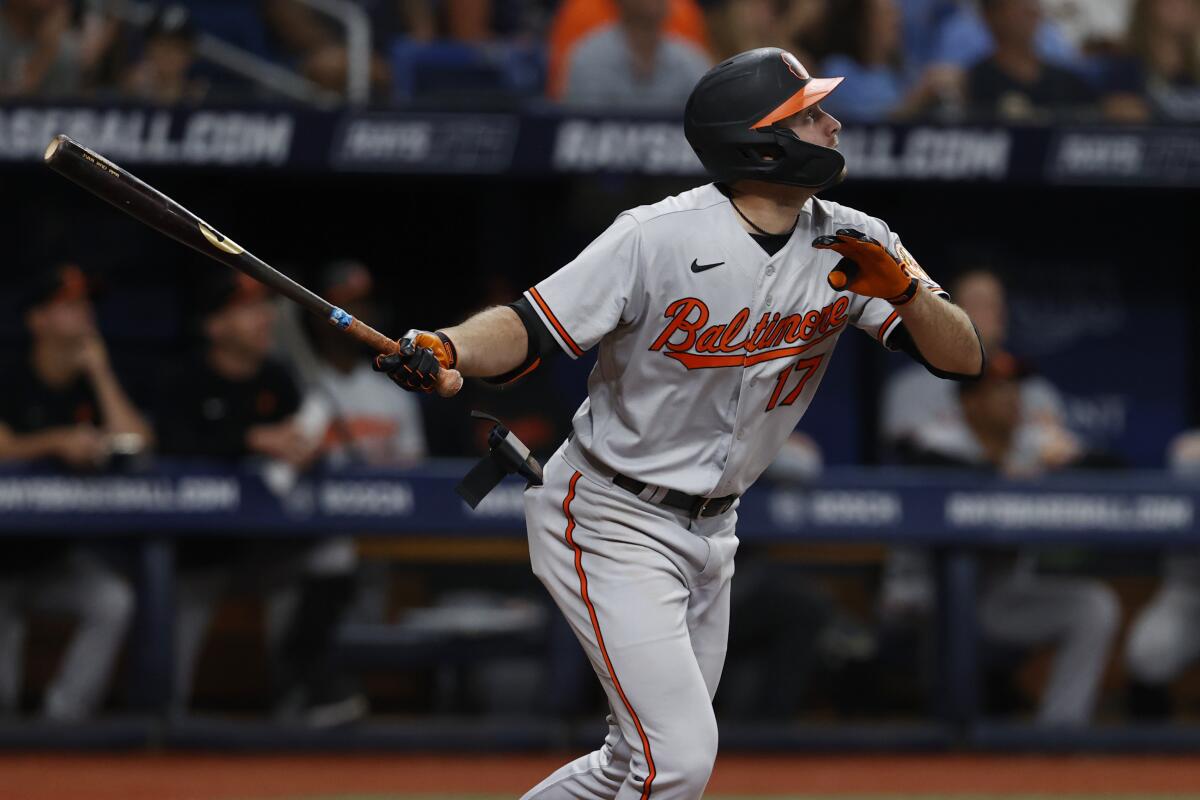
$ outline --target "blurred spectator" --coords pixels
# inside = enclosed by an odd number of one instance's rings
[[[380,0],[374,4],[373,19],[382,38],[388,38],[398,35],[416,41],[448,40],[465,43],[482,44],[500,37],[519,38],[530,24],[525,17],[529,12],[528,4],[515,0],[449,0],[445,2],[433,2],[429,0]]]
[[[144,43],[141,59],[130,67],[123,80],[123,91],[134,98],[158,104],[168,105],[183,102],[201,102],[209,90],[206,82],[193,78],[192,73],[195,62],[195,41],[197,33],[186,8],[180,5],[172,5],[156,12],[144,31]]]
[[[1137,0],[1128,31],[1125,52],[1106,59],[1102,67],[1102,82],[1107,92],[1120,97],[1134,97],[1141,101],[1140,113],[1129,113],[1124,117],[1129,121],[1142,121],[1152,115],[1165,120],[1193,122],[1200,119],[1200,0]]]
[[[271,331],[275,313],[264,285],[240,273],[222,271],[212,278],[199,299],[206,350],[201,356],[164,382],[158,425],[161,452],[168,455],[236,459],[257,454],[299,467],[307,466],[316,457],[316,444],[305,435],[294,416],[299,408],[300,392],[285,368],[267,357],[272,344]]]
[[[711,42],[710,52],[718,62],[744,51],[766,46],[777,46],[792,52],[804,63],[818,63],[825,49],[829,10],[829,0],[793,0],[781,3],[776,0],[715,0],[704,4],[705,17]]]
[[[710,65],[707,54],[689,43],[664,33],[662,29],[667,13],[667,0],[618,0],[621,20],[598,29],[579,41],[568,57],[567,80],[562,102],[573,105],[614,109],[682,110],[691,90]]]
[[[28,360],[7,375],[6,389],[0,396],[0,460],[24,462],[53,461],[81,471],[101,468],[115,451],[141,449],[150,442],[150,428],[130,402],[110,366],[105,345],[94,324],[86,279],[78,268],[70,264],[38,273],[24,300],[24,319],[32,342]],[[45,694],[42,713],[51,720],[70,721],[89,717],[101,703],[135,605],[131,588],[96,548],[41,540],[4,542],[0,566],[0,712],[15,711],[20,696],[24,630],[23,615],[34,610],[74,616],[77,625],[58,669]]]
[[[962,417],[955,383],[934,378],[924,367],[914,364],[900,369],[890,377],[884,389],[881,430],[885,447],[894,454],[911,446],[911,439],[917,428],[927,423],[958,424]],[[984,269],[973,269],[959,276],[951,288],[951,295],[957,304],[967,312],[976,327],[986,352],[998,351],[1006,345],[1008,334],[1008,310],[1005,289],[996,274]],[[1046,379],[1037,375],[1027,375],[1021,383],[1021,409],[1026,422],[1047,429],[1046,440],[1075,438],[1064,428],[1062,399],[1056,388]]]
[[[831,54],[824,62],[823,73],[847,77],[842,90],[826,98],[822,107],[840,119],[851,121],[875,121],[916,117],[938,111],[948,112],[962,108],[965,74],[960,67],[947,64],[932,65],[919,75],[914,75],[905,63],[902,20],[896,0],[833,0],[828,44]]]
[[[974,64],[968,72],[968,102],[974,112],[1013,121],[1034,121],[1070,115],[1081,116],[1098,112],[1096,92],[1076,73],[1046,62],[1038,53],[1035,38],[1041,16],[1038,0],[982,0],[984,19],[995,42],[995,50],[990,56]]]
[[[1165,559],[1163,582],[1157,593],[1135,618],[1128,633],[1125,657],[1131,680],[1130,713],[1140,718],[1166,717],[1171,710],[1169,688],[1172,682],[1200,658],[1200,555],[1193,550],[1170,552]],[[1168,464],[1174,473],[1191,480],[1200,475],[1200,430],[1191,430],[1178,435],[1169,447]]]
[[[343,35],[332,23],[330,18],[295,0],[262,0],[263,12],[269,28],[286,57],[293,62],[300,72],[319,86],[335,93],[345,93],[350,65]],[[373,95],[386,96],[390,77],[386,63],[379,54],[372,52],[369,61],[369,79]]]
[[[286,494],[295,478],[295,471],[305,469],[317,456],[324,419],[318,412],[315,423],[301,406],[300,391],[284,366],[268,358],[275,312],[263,285],[232,270],[216,273],[199,297],[201,327],[206,343],[204,353],[164,378],[157,421],[162,453],[175,456],[216,458],[234,462],[255,458],[266,459],[263,475],[271,489]],[[178,580],[173,706],[180,713],[189,705],[197,659],[208,623],[222,594],[230,587],[269,591],[280,586],[299,587],[305,574],[324,572],[327,555],[309,541],[257,542],[249,539],[207,536],[184,540],[177,548]],[[302,600],[288,625],[287,614],[271,615],[267,643],[276,660],[277,710],[298,711],[289,706],[296,685],[323,668],[331,627],[337,622],[323,609],[312,610]]]
[[[957,385],[953,382],[936,379],[924,367],[913,364],[894,372],[885,385],[881,410],[881,435],[886,457],[905,458],[916,447],[915,437],[920,429],[957,428],[963,425],[963,414]],[[957,304],[967,312],[976,328],[986,352],[1002,352],[1007,343],[1009,315],[1005,289],[998,276],[987,269],[972,269],[960,275],[951,286],[951,295]],[[1036,429],[1038,438],[1050,448],[1046,458],[1054,458],[1054,452],[1072,456],[1081,449],[1076,436],[1065,427],[1063,398],[1051,382],[1038,374],[1026,373],[1019,384],[1021,420],[1022,428]]]
[[[783,49],[788,49],[800,59],[804,53],[811,59],[811,63],[819,63],[828,53],[827,37],[830,20],[830,0],[790,0],[777,7],[780,15],[779,30],[774,38],[779,38],[784,42]]]
[[[722,0],[704,6],[704,10],[707,29],[710,33],[712,56],[719,62],[744,51],[772,44],[779,25],[778,3],[774,0]]]
[[[914,462],[989,467],[1008,477],[1029,477],[1076,463],[1083,455],[1082,445],[1066,429],[1032,418],[1022,407],[1024,393],[1023,382],[1030,375],[1029,366],[1004,351],[994,349],[989,356],[990,365],[984,379],[975,384],[956,385],[959,412],[955,420],[926,419],[912,430],[905,461]]]
[[[76,94],[81,87],[84,68],[79,31],[73,26],[71,3],[67,0],[6,0],[0,8],[0,94],[15,95],[63,96]]]
[[[1026,364],[1002,350],[1007,335],[1008,315],[1003,286],[993,273],[977,270],[963,274],[952,287],[952,297],[970,316],[989,355],[988,372],[977,384],[957,384],[939,380],[915,365],[895,375],[885,388],[882,431],[886,444],[907,463],[986,469],[1014,477],[1028,477],[1052,470],[1088,462],[1089,453],[1063,423],[1061,397],[1050,383],[1030,373]],[[1040,704],[1039,721],[1046,724],[1083,724],[1089,721],[1118,620],[1118,605],[1112,591],[1101,582],[1083,578],[1038,575],[1036,553],[1022,552],[1014,564],[993,560],[981,598],[980,623],[987,641],[1020,648],[1057,641],[1054,666]],[[929,612],[933,599],[932,577],[924,552],[901,548],[890,554],[881,591],[882,613],[891,623]]]
[[[920,69],[933,62],[933,55],[938,44],[941,28],[961,10],[958,0],[899,0],[898,4],[901,12],[906,61],[913,69]],[[956,63],[954,65],[965,69],[968,64]]]
[[[372,369],[361,344],[316,316],[303,313],[292,303],[287,303],[285,319],[296,327],[284,326],[282,339],[291,362],[299,366],[305,388],[305,407],[318,407],[326,420],[320,452],[327,464],[335,469],[348,466],[411,467],[426,456],[425,434],[420,405],[414,394],[398,392],[389,380]],[[305,662],[304,652],[331,654],[334,634],[345,618],[358,588],[358,554],[352,536],[333,536],[318,543],[306,558],[306,574],[298,592],[279,592],[271,601],[291,610],[290,636],[285,635],[282,663]],[[326,656],[314,661],[307,674],[294,676],[277,713],[320,725],[363,715],[367,703],[351,682]],[[380,309],[372,299],[377,289],[366,266],[354,260],[339,260],[324,266],[315,287],[319,294],[357,318],[385,328]],[[378,594],[386,593],[387,570],[370,573],[379,579]]]
[[[909,458],[916,448],[915,436],[923,428],[962,428],[962,408],[955,383],[935,378],[923,366],[912,364],[894,372],[885,384],[881,412],[881,436],[886,459],[901,460]],[[972,320],[987,353],[1002,351],[1008,336],[1008,314],[1006,293],[998,277],[986,269],[973,269],[959,276],[951,287],[951,295]],[[895,548],[889,554],[883,581],[881,603],[885,616],[899,618],[911,613],[925,613],[933,602],[933,588],[925,553],[912,548]],[[1020,403],[1023,429],[1039,428],[1043,442],[1060,442],[1059,449],[1071,451],[1076,438],[1065,428],[1063,402],[1057,389],[1040,375],[1026,375],[1020,385]]]
[[[420,404],[412,393],[397,392],[389,380],[372,369],[361,344],[314,315],[306,314],[299,318],[315,359],[304,377],[307,397],[326,406],[329,422],[324,434],[321,453],[335,467],[351,464],[401,467],[410,466],[424,459],[426,452],[425,434]],[[381,310],[372,299],[376,289],[372,275],[363,264],[351,259],[329,263],[322,271],[317,288],[321,295],[353,316],[383,327]]]
[[[1055,644],[1054,662],[1040,701],[1038,722],[1049,725],[1083,725],[1090,721],[1119,621],[1119,603],[1114,592],[1100,580],[1070,576],[1038,574],[1036,553],[1023,550],[1011,566],[993,562],[985,577],[978,614],[984,638],[992,642],[1019,648]],[[915,430],[911,463],[980,468],[1013,477],[1029,477],[1084,461],[1082,451],[1057,438],[1047,439],[1045,426],[1023,423],[1021,404],[1022,364],[1007,353],[993,351],[984,377],[976,383],[958,385],[962,415],[960,424],[928,423]]]
[[[981,10],[986,8],[992,0],[954,0],[955,9],[934,14],[939,23],[936,40],[927,58],[933,63],[947,63],[966,68],[995,53],[996,42]],[[1054,22],[1044,17],[1039,17],[1033,36],[1034,47],[1038,56],[1047,63],[1078,70],[1082,67],[1080,54]],[[915,0],[905,0],[909,4]]]
[[[1112,52],[1119,48],[1128,25],[1135,0],[1040,0],[1047,20],[1054,24],[1074,50],[1089,56]]]
[[[570,55],[583,39],[598,29],[616,23],[622,15],[617,0],[563,0],[555,13],[549,35],[548,72],[547,94],[554,99],[562,99],[566,87]],[[664,35],[684,40],[703,52],[707,47],[707,36],[704,18],[695,0],[667,0],[667,12],[662,24],[662,31]]]

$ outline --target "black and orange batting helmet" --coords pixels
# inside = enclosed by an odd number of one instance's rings
[[[846,166],[843,156],[835,149],[805,142],[778,122],[815,104],[835,89],[843,78],[812,78],[794,55],[779,48],[758,48],[737,55],[711,68],[694,87],[685,108],[684,125],[686,138],[707,170],[718,180],[729,183],[747,178],[816,189],[838,183]]]

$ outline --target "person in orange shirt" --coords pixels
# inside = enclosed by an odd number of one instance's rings
[[[563,0],[552,22],[549,39],[547,94],[554,99],[561,99],[566,83],[568,56],[573,47],[584,37],[599,27],[616,22],[620,16],[616,0]],[[707,52],[709,48],[707,30],[703,14],[696,0],[668,0],[668,8],[664,26],[665,32],[687,40]]]

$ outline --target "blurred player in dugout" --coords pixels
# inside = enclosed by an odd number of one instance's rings
[[[952,294],[974,322],[989,354],[988,370],[978,383],[957,385],[938,380],[919,367],[902,369],[889,380],[884,397],[882,426],[885,443],[906,463],[987,470],[1011,477],[1028,477],[1063,468],[1115,466],[1106,454],[1090,451],[1064,424],[1062,399],[1052,383],[1031,373],[1029,365],[1004,351],[1008,321],[1005,291],[995,273],[975,269],[957,278]],[[1054,662],[1040,701],[1037,721],[1049,725],[1084,725],[1090,721],[1120,620],[1119,603],[1113,590],[1100,580],[1082,576],[1044,573],[1041,562],[1045,553],[1024,547],[1015,558],[989,558],[980,598],[979,622],[984,641],[1006,648],[1022,649],[1054,644]],[[884,622],[895,623],[927,612],[933,599],[933,581],[923,552],[897,547],[885,569],[881,603]]]
[[[176,373],[168,375],[159,393],[159,408],[156,418],[161,452],[165,455],[259,464],[269,488],[286,495],[299,472],[309,467],[318,456],[325,421],[305,411],[300,390],[284,365],[270,358],[275,311],[264,286],[241,274],[222,269],[212,274],[199,297],[198,321],[203,342],[203,351]],[[349,597],[348,568],[323,563],[324,543],[320,540],[260,540],[215,534],[183,540],[177,549],[178,581],[173,710],[181,714],[190,703],[201,644],[219,599],[229,589],[250,589],[293,601],[267,604],[266,636],[273,663],[274,712],[285,720],[329,722],[363,713],[361,697],[329,698],[324,686],[316,685],[328,671],[328,653],[333,630]]]
[[[411,467],[426,458],[427,446],[422,409],[415,395],[397,397],[392,383],[371,368],[363,345],[290,301],[279,299],[278,352],[295,368],[304,388],[303,413],[314,430],[322,430],[319,454],[327,468],[335,470],[351,467]],[[282,606],[295,606],[299,620],[321,615],[330,633],[351,612],[361,621],[382,622],[387,618],[391,576],[389,563],[377,558],[360,565],[354,537],[334,532],[308,554],[308,575],[302,591],[280,592],[274,600]],[[372,299],[378,289],[366,264],[347,258],[329,262],[318,270],[315,291],[355,317],[384,329],[389,328],[386,313]],[[367,704],[348,675],[335,670],[327,658],[319,664],[318,675],[309,681],[312,693],[304,716],[308,725],[323,726],[339,723],[365,712]]]
[[[320,454],[334,468],[355,465],[403,467],[415,465],[426,457],[427,445],[420,401],[408,394],[397,397],[392,384],[363,361],[364,346],[318,317],[303,312],[296,304],[281,300],[277,307],[280,317],[278,331],[279,353],[294,367],[303,384],[305,408],[323,432]],[[353,259],[339,259],[322,266],[314,290],[337,306],[381,329],[387,326],[383,311],[371,299],[376,291],[373,276],[365,264]]]
[[[1130,680],[1129,711],[1135,717],[1152,719],[1166,717],[1172,712],[1172,684],[1200,659],[1200,554],[1195,547],[1170,550],[1164,555],[1162,584],[1148,603],[1138,611],[1129,629],[1125,652],[1125,662]],[[1200,429],[1190,429],[1179,434],[1168,446],[1167,463],[1172,472],[1184,480],[1196,481],[1200,476]]]
[[[78,267],[63,265],[36,273],[23,298],[22,310],[31,345],[26,359],[7,375],[6,388],[0,396],[0,460],[7,462],[53,462],[84,473],[102,469],[116,450],[139,450],[150,444],[151,432],[147,422],[129,400],[110,366],[107,350],[95,324],[87,280]],[[131,587],[97,547],[42,538],[35,540],[5,540],[0,558],[0,713],[15,712],[21,693],[25,615],[35,611],[73,617],[76,623],[68,645],[41,703],[43,716],[55,721],[75,721],[91,715],[103,700],[117,656],[135,607]]]

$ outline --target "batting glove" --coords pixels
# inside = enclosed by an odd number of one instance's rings
[[[374,370],[385,373],[395,384],[408,391],[432,392],[437,385],[439,373],[443,369],[454,369],[457,359],[453,343],[441,331],[433,332],[414,330],[409,331],[397,341],[398,349],[394,354],[377,356],[374,361]]]
[[[911,300],[917,291],[918,281],[907,270],[903,264],[876,240],[855,229],[840,229],[833,235],[818,236],[811,244],[816,249],[831,249],[843,256],[827,277],[829,285],[837,291],[845,290],[866,296],[882,298],[895,305],[901,305]]]

